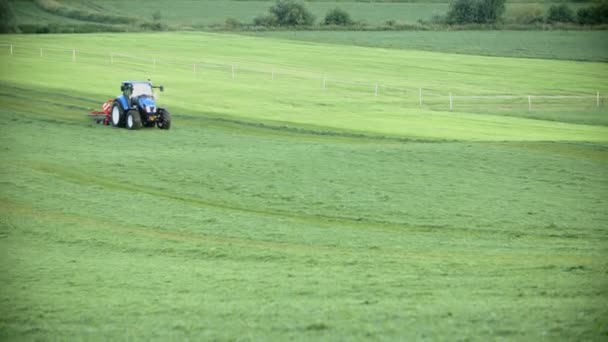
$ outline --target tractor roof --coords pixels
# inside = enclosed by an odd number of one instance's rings
[[[125,84],[147,84],[151,86],[153,84],[149,81],[124,81],[122,82],[123,86]]]

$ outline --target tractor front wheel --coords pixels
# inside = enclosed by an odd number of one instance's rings
[[[111,116],[111,122],[112,126],[117,127],[123,127],[125,124],[125,118],[124,111],[121,106],[118,102],[114,102],[112,109]]]
[[[161,109],[159,110],[160,116],[160,120],[157,124],[158,128],[167,130],[170,129],[171,125],[171,116],[170,112],[165,109]]]
[[[128,110],[127,113],[126,125],[129,130],[136,130],[142,127],[141,117],[139,112],[136,110]]]

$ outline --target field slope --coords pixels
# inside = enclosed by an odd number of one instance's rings
[[[159,34],[4,36],[0,56],[0,159],[0,337],[4,339],[40,339],[367,340],[526,339],[603,340],[608,334],[608,240],[606,203],[608,191],[608,121],[603,96],[598,107],[594,95],[608,93],[607,68],[604,63],[470,56],[445,53],[349,46],[232,35],[172,33]],[[167,87],[158,100],[172,111],[175,125],[170,131],[116,129],[90,123],[85,114],[116,94],[121,80],[149,78]],[[161,51],[145,52],[152,40],[167,42]],[[456,98],[460,95],[513,96],[478,99]],[[448,95],[454,95],[453,111],[449,111]],[[527,95],[537,95],[530,111]]]

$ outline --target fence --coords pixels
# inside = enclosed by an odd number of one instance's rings
[[[286,77],[308,81],[312,90],[314,82],[318,84],[317,89],[323,92],[338,91],[349,93],[366,94],[374,99],[383,96],[400,98],[406,106],[452,111],[463,110],[474,112],[478,110],[487,110],[488,106],[493,106],[492,111],[518,111],[525,110],[530,112],[541,109],[552,110],[559,108],[582,108],[586,109],[603,107],[606,98],[599,90],[592,94],[488,94],[466,95],[442,91],[438,89],[420,86],[389,84],[382,82],[374,82],[351,80],[314,71],[282,65],[270,65],[254,61],[241,60],[230,64],[207,61],[170,60],[155,58],[148,58],[135,55],[116,52],[86,51],[71,48],[47,46],[37,47],[25,44],[0,43],[0,49],[5,48],[7,53],[12,56],[33,56],[35,50],[43,58],[65,60],[69,58],[73,63],[80,62],[98,64],[107,58],[108,65],[122,65],[141,72],[156,72],[160,67],[191,74],[195,77],[214,71],[221,77],[229,77],[234,80],[239,79],[239,74],[255,74],[273,81]]]

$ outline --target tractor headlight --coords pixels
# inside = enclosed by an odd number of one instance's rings
[[[155,106],[146,106],[146,112],[149,113],[153,113],[155,108],[153,107]]]

